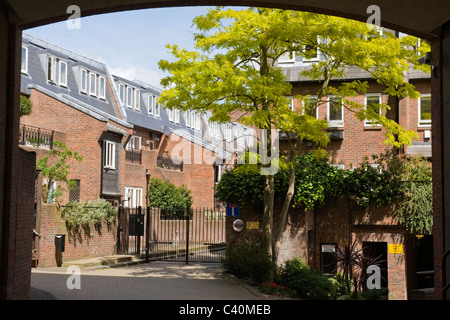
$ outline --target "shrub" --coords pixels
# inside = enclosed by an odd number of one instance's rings
[[[307,264],[300,258],[296,258],[286,262],[284,266],[280,268],[279,279],[280,285],[285,286],[295,291],[297,298],[317,300],[328,300],[336,298],[337,290],[336,284],[333,280],[321,275],[316,270],[311,270]]]
[[[117,213],[117,209],[113,207],[111,203],[104,199],[98,199],[85,202],[81,200],[67,203],[67,205],[63,207],[62,216],[65,221],[68,231],[76,232],[81,227],[88,227],[92,222],[97,227],[99,227],[103,221],[109,224],[115,222]]]
[[[261,236],[242,236],[233,239],[227,247],[225,257],[222,261],[223,267],[230,273],[240,278],[254,281],[258,283],[266,281],[274,267],[270,256],[268,256],[261,244]]]
[[[148,191],[148,206],[161,209],[161,213],[163,217],[168,218],[172,215],[176,216],[181,213],[183,215],[191,210],[192,200],[191,191],[184,186],[177,187],[172,183],[155,178],[149,180]]]

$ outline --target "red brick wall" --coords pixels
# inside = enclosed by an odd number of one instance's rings
[[[61,217],[61,212],[57,205],[53,204],[43,204],[41,212],[41,223],[40,232],[41,236],[39,250],[39,266],[59,266],[66,261],[90,257],[110,255],[114,254],[115,250],[117,231],[117,225],[113,224],[108,226],[105,222],[98,232],[94,226],[91,226],[89,231],[82,229],[80,233],[73,234],[69,234],[65,226],[65,222]],[[65,234],[65,251],[61,253],[56,253],[55,240],[56,234]]]
[[[28,125],[50,130],[56,130],[54,139],[65,143],[71,151],[79,153],[84,159],[80,162],[72,159],[68,162],[70,166],[70,172],[69,179],[80,180],[80,196],[83,201],[97,199],[101,194],[101,178],[102,148],[101,139],[102,135],[107,129],[106,122],[94,118],[44,94],[37,90],[33,90],[30,99],[33,105],[33,109],[31,115],[21,117],[21,124]],[[122,151],[120,160],[122,179],[125,175],[125,156]],[[66,190],[60,200],[61,203],[66,203],[69,199],[66,186],[63,183],[62,187]],[[38,151],[38,157],[48,155],[48,152],[37,149],[33,149]],[[131,133],[130,129],[125,128],[119,124],[113,122],[112,124],[128,131]],[[52,164],[51,159],[48,163]]]
[[[350,237],[358,242],[358,248],[362,249],[362,241],[379,242],[386,242],[387,247],[391,244],[403,244],[403,229],[397,225],[391,214],[392,208],[387,207],[379,208],[362,209],[347,198],[344,197],[330,200],[326,206],[312,211],[306,211],[300,208],[291,208],[289,213],[280,248],[278,263],[281,264],[290,259],[301,256],[312,268],[320,268],[320,245],[327,243],[334,243],[342,249],[348,242]],[[388,253],[388,271],[389,299],[407,299],[406,255],[405,257],[405,249],[403,254]],[[256,233],[261,232],[262,214],[262,208],[243,207],[240,211],[240,218],[246,223],[255,221],[259,222],[260,230],[250,230],[246,229],[239,234],[232,229],[232,223],[236,218],[227,217],[227,227],[226,234],[228,243],[235,237],[241,236],[250,233]],[[274,236],[277,229],[281,207],[280,203],[274,206]]]

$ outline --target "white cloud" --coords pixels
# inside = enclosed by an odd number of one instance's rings
[[[161,88],[160,82],[163,76],[163,75],[158,72],[151,69],[147,68],[127,67],[129,68],[117,67],[119,68],[109,67],[111,74],[115,75],[120,76],[129,80],[139,80],[146,83],[156,87]]]

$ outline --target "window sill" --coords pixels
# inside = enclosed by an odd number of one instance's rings
[[[328,129],[327,127],[327,131],[343,131],[344,129],[344,125],[337,125],[329,124]]]
[[[430,130],[432,126],[431,124],[418,124],[418,129],[419,131]]]
[[[377,125],[378,126],[373,126],[369,124],[365,124],[364,127],[364,131],[381,131],[383,128],[383,126]]]

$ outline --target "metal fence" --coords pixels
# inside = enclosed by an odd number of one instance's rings
[[[186,263],[193,262],[219,262],[224,255],[226,246],[225,235],[225,211],[218,211],[210,209],[195,209],[189,212],[163,211],[156,208],[129,208],[119,207],[118,242],[117,246],[119,254],[135,254],[146,261],[155,260],[164,260],[181,261]]]

